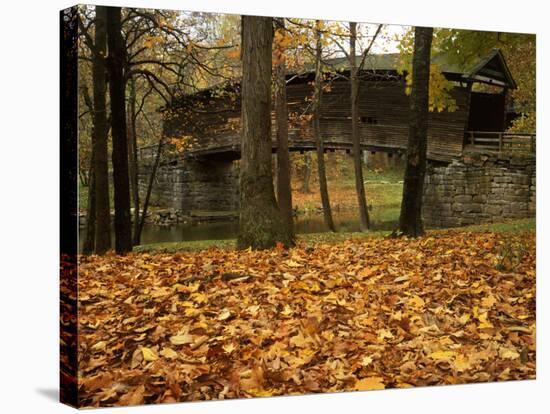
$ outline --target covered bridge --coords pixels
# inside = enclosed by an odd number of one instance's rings
[[[508,124],[507,107],[508,90],[517,88],[500,50],[495,49],[470,70],[462,71],[443,62],[438,62],[444,75],[454,86],[450,93],[458,105],[455,111],[432,112],[429,116],[428,159],[436,161],[448,162],[460,156],[467,145],[494,142],[495,134],[504,131]],[[238,81],[230,81],[192,93],[176,97],[165,113],[164,135],[170,137],[187,137],[190,143],[184,156],[224,159],[240,159],[240,85]],[[409,121],[409,99],[405,92],[405,78],[397,72],[399,55],[394,53],[368,56],[360,74],[359,110],[360,122],[359,132],[363,149],[372,151],[401,152],[407,147]],[[344,75],[350,75],[346,58],[338,58],[325,63],[334,70],[326,74],[321,110],[321,132],[327,150],[351,149],[350,83]],[[301,73],[291,73],[287,75],[287,96],[289,112],[289,145],[291,152],[315,149],[311,120],[314,71],[306,70]],[[475,84],[491,85],[491,93],[476,91]]]
[[[159,203],[191,215],[195,212],[237,212],[239,203],[238,168],[234,162],[240,158],[240,85],[238,81],[228,82],[174,98],[172,105],[165,109],[164,136],[168,138],[186,138],[187,145],[184,151],[173,153],[168,147],[157,175],[156,194]],[[429,117],[428,158],[430,162],[444,165],[460,157],[466,148],[482,146],[499,149],[505,144],[503,132],[508,124],[507,93],[516,86],[501,52],[494,50],[469,71],[462,71],[438,61],[445,77],[453,83],[452,95],[456,101],[457,111],[432,112]],[[397,72],[398,54],[370,55],[360,75],[359,109],[360,123],[359,131],[362,149],[375,152],[402,153],[406,150],[409,128],[409,99],[405,92],[405,78]],[[321,131],[326,151],[351,150],[350,84],[344,75],[349,74],[346,59],[335,59],[328,62],[335,70],[326,75],[321,111]],[[289,114],[289,150],[294,151],[307,151],[316,149],[312,130],[312,103],[314,71],[305,70],[301,73],[290,73],[287,77],[287,95]],[[141,149],[141,184],[146,182],[156,151],[156,146]],[[477,85],[492,85],[486,88],[473,87]],[[273,133],[273,151],[277,144]]]

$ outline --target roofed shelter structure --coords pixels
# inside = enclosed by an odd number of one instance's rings
[[[428,149],[428,160],[448,162],[455,158],[460,157],[466,145],[470,144],[469,131],[490,132],[494,133],[503,132],[507,126],[506,103],[508,90],[517,88],[501,52],[496,49],[469,71],[464,71],[447,64],[437,57],[432,61],[440,66],[445,77],[454,84],[451,94],[457,105],[456,111],[431,112],[429,116]],[[240,84],[238,80],[222,83],[193,93],[176,97],[165,113],[164,134],[169,137],[186,137],[191,144],[185,152],[185,156],[225,159],[238,159],[240,155]],[[405,92],[405,77],[397,72],[399,54],[394,54],[368,55],[360,75],[359,109],[360,123],[359,130],[362,148],[369,151],[403,152],[407,144],[409,124],[409,99]],[[321,109],[321,132],[327,150],[351,150],[351,130],[350,85],[345,76],[349,74],[347,58],[339,58],[324,62],[332,69],[326,76]],[[302,72],[287,74],[287,94],[289,113],[289,144],[291,152],[313,150],[315,146],[312,134],[311,111],[314,71],[306,69]],[[491,85],[491,93],[478,91],[473,85]]]
[[[162,158],[160,170],[157,176],[161,205],[167,205],[187,213],[210,211],[237,211],[239,202],[238,187],[238,167],[233,161],[240,159],[241,108],[239,79],[225,82],[195,92],[175,97],[171,105],[164,109],[163,135],[167,138],[182,138],[187,144],[182,152],[168,151]],[[440,66],[443,74],[454,86],[450,92],[458,108],[454,111],[430,112],[429,117],[428,142],[428,163],[444,165],[461,158],[464,152],[477,148],[501,151],[506,142],[504,131],[507,125],[506,104],[508,91],[516,86],[501,52],[495,49],[470,70],[462,71],[436,58],[432,61]],[[409,96],[405,93],[406,85],[405,76],[397,71],[399,57],[397,54],[369,55],[359,75],[359,132],[362,151],[404,154],[407,145],[409,130]],[[325,75],[321,112],[320,127],[326,151],[352,151],[350,89],[348,62],[344,57],[324,62],[333,69]],[[305,67],[302,72],[287,74],[287,99],[289,114],[289,150],[302,152],[316,150],[312,122],[313,70]],[[141,163],[140,174],[147,176],[147,164],[152,165],[156,150],[155,146],[140,149]],[[272,148],[276,152],[275,122],[272,122]]]

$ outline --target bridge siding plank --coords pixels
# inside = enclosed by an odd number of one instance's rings
[[[232,95],[213,97],[188,96],[177,104],[176,111],[167,116],[164,127],[164,134],[170,137],[189,136],[192,144],[188,151],[199,153],[214,152],[217,147],[221,148],[239,147],[240,109],[240,97]],[[404,91],[404,84],[400,81],[364,81],[361,85],[360,93],[359,112],[361,119],[359,132],[364,148],[394,151],[406,149],[408,137],[409,121],[408,97]],[[430,113],[429,119],[428,156],[432,159],[448,161],[461,155],[463,149],[464,137],[468,116],[468,89],[456,86],[452,92],[459,108],[454,112]],[[351,123],[349,99],[349,83],[345,81],[334,81],[324,93],[321,111],[321,130],[327,149],[344,148],[346,143],[351,147]],[[311,106],[312,86],[306,83],[294,83],[286,86],[290,114],[311,114]],[[310,143],[313,139],[311,122],[292,120],[289,124],[289,138],[291,150],[310,149]]]

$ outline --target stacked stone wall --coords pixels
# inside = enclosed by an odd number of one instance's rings
[[[187,214],[193,211],[237,211],[239,204],[238,181],[238,168],[235,162],[227,161],[203,161],[185,160],[173,165],[164,165],[158,168],[152,195],[152,204],[177,210]],[[139,179],[140,193],[145,194],[150,173],[150,168],[142,168]]]
[[[436,227],[450,227],[500,221],[509,218],[521,218],[534,217],[536,210],[536,164],[535,157],[500,157],[484,154],[464,155],[464,157],[445,166],[429,167],[425,178],[423,216],[425,225]]]

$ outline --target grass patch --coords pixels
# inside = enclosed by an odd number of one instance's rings
[[[535,218],[527,218],[525,219],[513,219],[497,223],[490,223],[450,229],[450,231],[473,232],[484,232],[507,233],[519,233],[527,231],[536,231],[536,222]]]
[[[375,216],[381,211],[390,208],[395,207],[399,209],[401,201],[403,188],[403,170],[399,169],[378,170],[364,169],[364,185],[368,204]],[[331,205],[334,211],[345,210],[350,210],[355,211],[357,207],[357,198],[355,190],[355,179],[353,174],[344,174],[339,176],[327,176],[328,187]],[[293,186],[293,204],[300,211],[309,212],[320,208],[321,202],[318,185],[317,183],[311,183],[311,193],[305,194],[298,191],[301,186],[301,182],[295,182]],[[384,218],[385,221],[397,219],[392,215]]]
[[[224,240],[200,240],[190,241],[168,242],[164,242],[140,245],[134,247],[133,251],[138,253],[149,252],[166,252],[189,251],[196,251],[207,250],[212,248],[227,249],[236,249],[236,239],[226,239]]]
[[[207,250],[212,248],[227,249],[236,249],[236,239],[227,239],[225,240],[206,240],[156,243],[137,246],[134,249],[135,252],[166,252],[189,251],[194,251]],[[297,235],[297,243],[307,246],[311,246],[320,243],[337,243],[349,239],[357,239],[379,237],[384,237],[390,233],[386,231],[375,231],[373,232],[329,232],[301,234]]]
[[[236,239],[229,239],[225,240],[209,240],[170,242],[148,244],[134,247],[134,252],[166,252],[189,251],[196,251],[207,250],[212,248],[227,249],[235,249],[236,245]],[[493,223],[447,229],[437,229],[429,230],[427,234],[434,234],[442,232],[465,232],[478,233],[483,232],[506,233],[519,233],[531,231],[534,232],[536,227],[534,218],[513,220],[499,223]],[[303,234],[297,235],[297,241],[299,245],[312,246],[319,243],[338,243],[350,239],[382,238],[387,236],[392,232],[388,231],[373,231],[371,232],[338,232],[334,233],[330,232]]]

